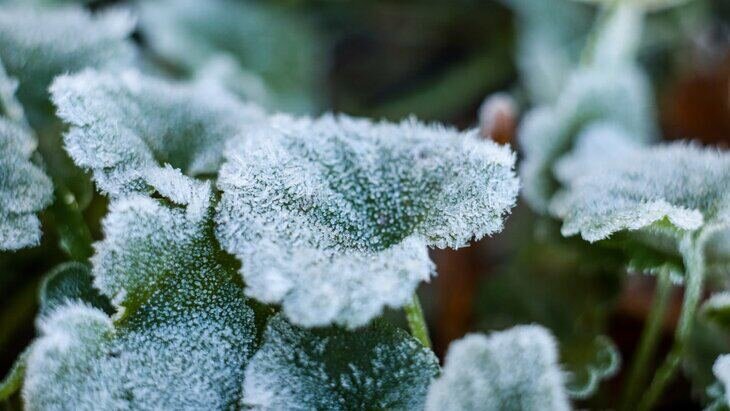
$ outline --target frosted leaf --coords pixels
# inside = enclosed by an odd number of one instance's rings
[[[53,190],[52,183],[46,174],[31,160],[31,156],[35,149],[36,143],[34,138],[25,127],[13,123],[4,118],[0,118],[0,250],[15,250],[26,247],[38,245],[41,235],[40,222],[35,214],[45,208],[52,202]]]
[[[275,6],[257,3],[228,0],[157,0],[139,2],[140,22],[142,33],[152,50],[168,60],[197,76],[209,76],[221,68],[222,62],[225,66],[219,79],[230,90],[274,108],[286,111],[308,111],[312,103],[310,96],[313,92],[317,65],[317,40],[311,27],[304,21]],[[263,94],[257,77],[261,78],[269,93]]]
[[[225,141],[264,118],[264,113],[253,105],[244,104],[220,88],[200,83],[176,83],[144,75],[134,70],[126,70],[120,73],[111,73],[88,70],[75,75],[58,77],[51,87],[53,99],[58,108],[58,115],[73,127],[65,136],[66,148],[77,165],[92,170],[98,186],[113,196],[149,189],[151,175],[164,164],[169,164],[191,176],[199,176],[215,174],[222,159],[222,151]]]
[[[134,56],[133,46],[127,39],[135,23],[129,12],[119,9],[110,10],[92,15],[79,6],[49,7],[48,8],[8,5],[0,9],[0,56],[9,75],[16,77],[20,84],[18,92],[19,98],[28,109],[37,110],[47,107],[47,88],[53,78],[59,74],[78,71],[86,67],[117,67],[130,64]]]
[[[70,262],[61,264],[49,272],[45,277],[41,286],[40,295],[40,316],[49,315],[56,308],[62,306],[70,301],[79,301],[112,314],[113,310],[108,299],[104,296],[96,289],[92,286],[93,279],[90,268],[87,264],[76,262]]]
[[[726,354],[718,357],[713,367],[713,372],[722,385],[724,389],[725,395],[725,405],[730,406],[730,354]]]
[[[563,220],[562,234],[568,236],[580,233],[585,240],[593,242],[607,238],[616,232],[638,230],[666,238],[670,248],[673,235],[709,226],[717,231],[728,230],[730,226],[724,219],[722,211],[730,200],[727,189],[730,185],[730,156],[717,150],[680,142],[642,148],[627,137],[622,138],[614,129],[594,128],[582,135],[573,153],[566,156],[556,167],[556,173],[565,187],[553,200],[551,208],[554,215]],[[653,244],[664,249],[661,244]]]
[[[289,324],[279,315],[271,320],[265,332],[263,345],[250,361],[245,372],[243,406],[259,410],[303,410],[316,409],[339,410],[362,409],[394,409],[413,410],[422,409],[428,384],[439,373],[438,361],[431,351],[423,346],[405,332],[382,321],[378,321],[357,331],[346,331],[338,328],[316,329],[310,330],[297,328]]]
[[[572,75],[563,92],[554,105],[535,108],[526,115],[518,131],[519,142],[525,156],[521,166],[520,173],[524,183],[524,197],[535,210],[544,213],[548,212],[548,203],[558,186],[552,171],[555,162],[571,149],[576,138],[582,129],[595,122],[610,123],[623,129],[637,141],[647,141],[653,138],[652,105],[647,81],[636,68],[628,65],[619,67],[591,67],[578,70]]]
[[[223,247],[241,260],[248,295],[268,303],[281,303],[288,318],[299,325],[314,326],[336,323],[355,328],[378,315],[385,306],[399,307],[407,303],[419,282],[428,280],[434,268],[428,257],[426,246],[461,247],[469,241],[501,230],[504,217],[514,204],[518,183],[513,171],[514,157],[510,149],[478,138],[476,131],[460,133],[452,129],[426,125],[410,120],[397,124],[378,123],[341,116],[327,116],[314,120],[275,116],[267,127],[262,127],[229,147],[217,184],[223,193],[217,216],[217,235]]]
[[[210,186],[179,175],[177,192],[195,192],[188,204],[180,204],[182,197],[168,200],[155,200],[141,195],[114,202],[104,222],[105,239],[97,245],[93,269],[97,287],[114,301],[119,310],[112,320],[104,312],[76,302],[61,306],[39,322],[41,336],[31,346],[23,392],[24,401],[29,410],[56,408],[60,404],[71,409],[230,409],[240,401],[244,368],[253,352],[256,335],[253,311],[243,293],[243,286],[234,266],[218,247],[213,236],[209,199],[198,205],[201,192],[210,193]]]
[[[493,333],[489,336],[471,334],[451,344],[445,359],[445,364],[441,375],[429,388],[426,406],[426,411],[471,410],[498,411],[520,410],[525,411],[535,410],[568,411],[570,407],[563,385],[564,376],[558,364],[558,353],[554,337],[544,327],[534,326],[518,326],[502,332]]]
[[[713,295],[702,305],[702,312],[703,316],[712,322],[726,329],[730,329],[730,292],[724,291],[725,292],[720,292]]]

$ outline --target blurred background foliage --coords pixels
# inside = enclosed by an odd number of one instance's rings
[[[480,103],[495,92],[505,92],[514,99],[492,136],[505,143],[513,140],[520,111],[556,95],[568,66],[578,58],[595,15],[594,8],[567,0],[335,1],[312,0],[234,1],[159,0],[134,2],[112,1],[85,1],[91,10],[120,6],[133,8],[140,18],[133,38],[140,48],[140,65],[172,76],[220,82],[244,98],[257,101],[270,110],[313,114],[329,111],[396,120],[411,115],[464,128],[477,126]],[[626,272],[609,251],[596,249],[579,240],[561,238],[557,223],[536,215],[520,203],[508,220],[505,232],[457,251],[432,251],[440,275],[421,289],[435,350],[442,357],[449,342],[469,332],[503,329],[518,323],[539,323],[551,328],[561,342],[561,358],[570,376],[570,389],[577,398],[601,382],[597,394],[576,404],[601,410],[615,406],[627,369],[615,366],[630,363],[654,295],[656,278]],[[726,0],[698,0],[649,16],[640,51],[641,63],[651,76],[658,104],[659,126],[665,139],[685,138],[727,147],[730,137],[730,2]],[[37,310],[38,290],[43,274],[64,261],[87,258],[92,250],[72,250],[57,237],[64,224],[43,213],[44,235],[40,247],[0,255],[0,373],[4,375],[34,334],[33,319]],[[75,198],[95,240],[101,239],[99,221],[106,211],[106,199],[95,194],[87,176],[73,166],[62,151],[59,135],[62,129],[48,104],[35,104],[38,110],[28,115],[41,131],[41,151],[60,173],[56,177]],[[699,409],[713,380],[709,370],[718,352],[730,352],[730,339],[720,331],[702,323],[693,339],[691,359],[685,366],[687,378],[677,379],[660,406],[664,409]],[[676,318],[681,288],[671,288],[659,355],[668,348]],[[39,98],[31,89],[26,99]]]

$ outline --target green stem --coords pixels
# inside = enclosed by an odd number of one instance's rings
[[[21,388],[25,372],[27,358],[29,351],[27,348],[16,360],[8,374],[0,383],[0,402],[8,400],[11,396]]]
[[[638,350],[633,360],[625,385],[624,395],[621,401],[619,409],[624,410],[630,410],[636,402],[641,389],[644,385],[646,380],[650,361],[654,358],[664,318],[667,305],[672,287],[670,276],[670,270],[667,268],[662,268],[658,274],[658,278],[651,310],[648,317],[641,336]]]
[[[55,189],[54,193],[55,195],[54,203],[49,210],[58,232],[59,240],[59,246],[69,255],[72,260],[79,261],[85,261],[93,255],[92,241],[92,237],[89,229],[85,222],[79,206],[73,193],[60,181],[56,178],[53,178]]]
[[[675,375],[680,363],[687,341],[691,334],[694,318],[701,297],[704,278],[705,264],[704,260],[702,234],[695,238],[690,237],[685,238],[680,246],[686,272],[684,297],[682,309],[675,333],[674,343],[662,366],[657,371],[651,384],[639,405],[638,410],[643,411],[651,410]]]
[[[428,334],[428,330],[419,298],[416,293],[414,293],[411,302],[404,307],[404,309],[408,323],[412,336],[418,340],[424,347],[431,348],[431,342]]]

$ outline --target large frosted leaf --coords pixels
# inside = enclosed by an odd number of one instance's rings
[[[475,132],[462,133],[438,126],[427,126],[412,120],[399,123],[373,123],[344,116],[325,116],[316,120],[275,116],[268,127],[263,127],[230,146],[217,184],[223,193],[217,216],[217,233],[222,245],[241,260],[248,294],[264,302],[281,303],[285,314],[295,323],[307,326],[325,325],[333,322],[353,327],[361,325],[380,313],[384,306],[399,307],[408,302],[418,283],[429,278],[434,270],[425,246],[460,247],[469,241],[501,230],[504,217],[514,204],[518,183],[513,171],[514,156],[508,148],[478,139]]]
[[[578,134],[587,126],[595,122],[607,122],[622,128],[637,141],[649,141],[652,137],[652,106],[649,89],[645,79],[634,66],[627,65],[614,67],[610,66],[604,67],[600,66],[583,68],[574,72],[562,93],[554,105],[535,108],[527,114],[519,129],[519,141],[524,154],[524,159],[520,170],[524,185],[524,197],[534,209],[540,212],[547,212],[550,199],[558,187],[552,169],[556,161],[571,149]]]
[[[442,374],[429,388],[426,410],[431,411],[466,410],[505,411],[569,410],[570,406],[563,385],[564,377],[558,364],[556,343],[549,331],[539,326],[517,326],[506,331],[494,333],[489,336],[474,333],[452,343],[447,354]]]
[[[27,128],[12,122],[5,118],[0,118],[0,250],[14,250],[38,244],[41,236],[40,222],[35,214],[50,204],[52,200],[53,189],[51,181],[39,167],[30,160],[36,146],[36,141]]]
[[[18,92],[19,98],[31,115],[36,111],[47,109],[47,87],[56,75],[80,70],[86,67],[117,67],[129,64],[134,56],[133,47],[127,39],[134,26],[134,20],[129,13],[121,10],[114,10],[92,15],[79,6],[51,7],[47,8],[11,5],[5,5],[0,10],[0,56],[9,75],[17,78],[20,84]]]
[[[104,221],[105,240],[98,244],[93,270],[98,288],[113,299],[119,310],[111,319],[102,311],[77,302],[64,305],[39,321],[41,337],[33,343],[28,359],[23,395],[27,408],[32,410],[61,408],[78,409],[232,409],[241,398],[243,371],[252,353],[256,334],[253,311],[247,303],[239,277],[229,260],[216,245],[210,219],[210,185],[191,181],[171,170],[165,170],[154,183],[164,201],[136,195],[112,204],[110,213]]]
[[[66,147],[76,164],[93,171],[95,180],[100,188],[114,196],[149,189],[149,175],[168,163],[191,176],[215,175],[222,158],[222,151],[225,141],[263,119],[264,115],[258,108],[241,102],[218,87],[205,83],[176,83],[146,76],[134,70],[112,73],[89,70],[72,76],[63,76],[56,79],[51,88],[54,101],[58,108],[58,115],[73,126],[65,137]]]
[[[581,137],[574,152],[564,158],[556,167],[556,173],[566,188],[554,198],[551,207],[553,214],[563,220],[562,232],[565,236],[580,234],[586,240],[591,242],[605,239],[618,232],[641,230],[636,237],[652,241],[653,246],[659,249],[676,247],[676,239],[681,233],[702,228],[717,234],[711,240],[726,238],[719,234],[730,229],[728,210],[730,179],[730,156],[718,150],[680,142],[649,147],[640,146],[614,128],[603,126],[590,129]]]
[[[139,2],[141,28],[144,36],[151,48],[165,58],[197,76],[216,76],[230,89],[250,98],[259,100],[273,108],[288,111],[308,110],[312,103],[317,62],[316,40],[312,29],[303,21],[275,6],[259,3],[230,0],[157,0]],[[257,81],[257,76],[264,80],[264,91]],[[268,89],[268,95],[262,95]]]
[[[243,405],[260,410],[300,410],[319,409],[334,410],[379,409],[415,410],[422,409],[428,385],[438,373],[438,362],[433,353],[403,331],[380,321],[376,322],[365,328],[351,332],[336,328],[309,330],[297,328],[287,323],[280,315],[271,320],[265,333],[263,345],[248,364],[245,375]]]

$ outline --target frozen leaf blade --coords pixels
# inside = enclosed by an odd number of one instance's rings
[[[51,181],[41,168],[31,160],[31,156],[35,149],[36,143],[34,138],[27,129],[4,118],[0,118],[0,250],[15,250],[26,247],[38,245],[41,235],[40,222],[35,214],[49,205],[52,201],[53,189]]]
[[[438,362],[433,353],[403,331],[380,321],[356,331],[347,331],[337,328],[309,330],[298,328],[287,323],[282,316],[276,316],[269,322],[261,349],[254,355],[246,369],[243,405],[258,410],[284,410],[317,409],[339,410],[354,409],[422,409],[428,384],[438,373]]]
[[[75,75],[58,77],[50,89],[60,117],[73,126],[65,137],[66,148],[78,166],[92,170],[94,178],[101,189],[115,196],[131,192],[148,190],[151,184],[148,180],[166,164],[182,170],[187,176],[215,175],[222,160],[223,147],[226,141],[264,118],[263,112],[251,105],[244,104],[220,88],[201,83],[177,83],[144,75],[132,69],[117,73],[88,70]]]
[[[99,292],[93,285],[93,279],[90,268],[87,264],[75,262],[70,262],[59,265],[46,275],[41,286],[40,293],[40,316],[49,315],[55,309],[73,301],[82,302],[88,305],[99,309],[107,313],[112,313],[113,309],[108,299]]]
[[[426,407],[428,411],[465,409],[490,411],[505,410],[569,410],[570,406],[564,388],[564,376],[558,364],[558,353],[555,340],[547,330],[539,326],[519,326],[489,335],[471,334],[451,344],[442,373],[429,389]]]
[[[269,303],[281,303],[286,315],[298,325],[313,326],[336,323],[354,327],[364,324],[386,306],[399,307],[407,303],[418,283],[428,279],[434,270],[425,246],[460,247],[470,240],[500,231],[504,218],[514,204],[518,183],[513,171],[514,157],[509,149],[478,138],[476,132],[460,133],[452,129],[426,125],[410,120],[399,123],[375,123],[343,116],[327,116],[315,120],[276,116],[267,125],[230,144],[218,182],[223,194],[217,216],[217,234],[224,248],[241,259],[248,294]]]
[[[171,170],[160,181],[160,201],[139,194],[114,202],[104,224],[106,238],[98,244],[93,267],[96,286],[116,304],[117,312],[111,319],[101,310],[77,302],[67,303],[53,310],[39,322],[41,335],[31,347],[23,396],[28,409],[46,409],[60,403],[76,409],[230,409],[240,401],[244,368],[253,353],[256,336],[254,312],[243,292],[243,287],[235,268],[217,246],[212,229],[209,184],[195,181]],[[175,194],[170,198],[163,195],[170,192]]]

